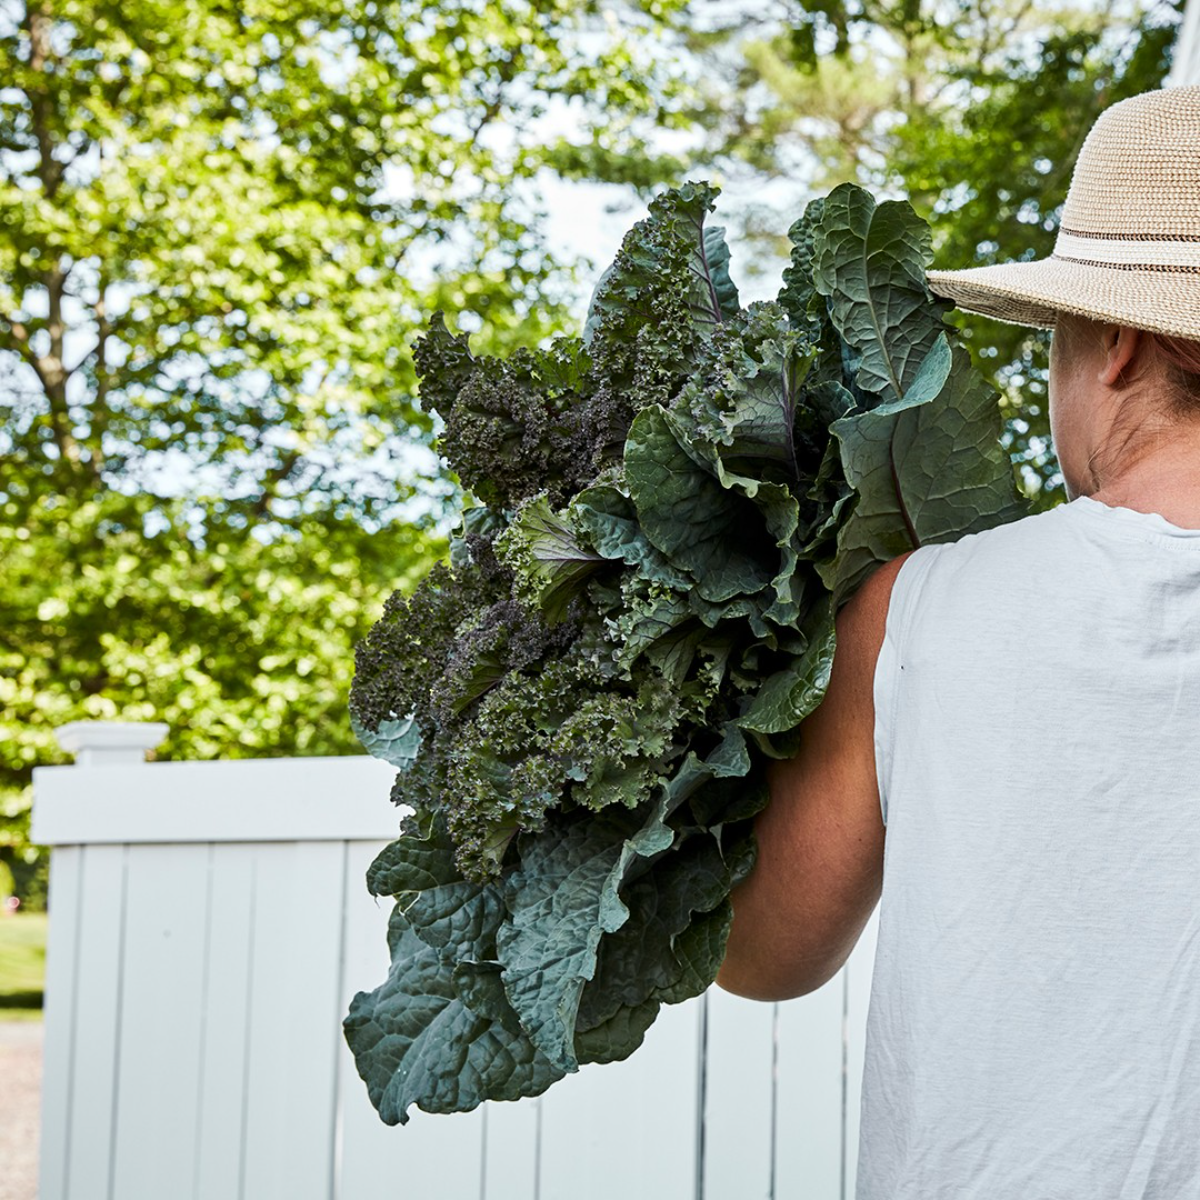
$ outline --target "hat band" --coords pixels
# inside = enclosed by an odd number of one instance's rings
[[[1052,253],[1050,258],[1056,261],[1068,262],[1073,264],[1086,266],[1101,267],[1112,270],[1145,271],[1169,273],[1200,274],[1200,266],[1169,264],[1123,263],[1113,263],[1090,259],[1067,257]]]
[[[1083,235],[1060,229],[1053,253],[1054,257],[1080,262],[1129,268],[1168,269],[1200,269],[1200,241],[1164,238],[1160,236],[1141,238],[1116,238],[1091,234]]]

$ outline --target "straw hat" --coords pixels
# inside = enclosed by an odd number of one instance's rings
[[[1073,173],[1054,250],[1048,259],[927,273],[932,292],[951,299],[961,308],[1016,324],[1052,329],[1058,310],[1171,335],[1200,339],[1200,85],[1151,91],[1114,104],[1097,119],[1083,144]]]

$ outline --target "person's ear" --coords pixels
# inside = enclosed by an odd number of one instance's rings
[[[1102,384],[1111,387],[1130,378],[1129,369],[1137,356],[1142,344],[1141,331],[1128,326],[1110,325],[1105,328],[1103,336],[1103,361],[1099,379]]]

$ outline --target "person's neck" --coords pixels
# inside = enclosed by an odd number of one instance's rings
[[[1102,478],[1092,487],[1085,486],[1073,492],[1068,485],[1068,496],[1086,495],[1109,506],[1126,508],[1145,513],[1157,513],[1181,528],[1200,528],[1200,438],[1190,431],[1171,444],[1162,444],[1124,469]]]

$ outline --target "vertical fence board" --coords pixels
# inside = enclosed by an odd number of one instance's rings
[[[776,1200],[840,1200],[842,1183],[844,978],[841,972],[817,991],[779,1005],[776,1159]]]
[[[776,1005],[739,998],[714,987],[708,993],[708,1025],[705,1096],[704,1163],[704,1200],[770,1200],[773,1182],[772,1157],[774,1126],[774,1066]]]
[[[126,846],[87,846],[82,852],[81,888],[83,893],[74,999],[74,1048],[67,1158],[67,1195],[73,1200],[125,1200],[113,1196],[110,1190],[113,1136],[119,1100],[116,1085],[116,1051],[121,999],[122,929]]]
[[[398,1179],[398,1144],[369,1103],[366,1090],[343,1038],[339,1058],[337,1133],[338,1165],[336,1200],[350,1200],[371,1195],[377,1179]],[[351,999],[357,992],[371,990],[385,979],[389,959],[385,939],[391,902],[370,897],[365,886],[365,871],[382,846],[359,842],[349,847],[345,885],[342,984],[338,1021],[346,1014]]]
[[[583,1067],[580,1072],[559,1082],[543,1097],[539,1200],[612,1200],[616,1197],[652,1197],[656,1200],[695,1200],[696,1186],[700,1026],[703,997],[680,1005],[665,1006],[636,1054],[624,1062]]]
[[[118,1064],[118,1106],[114,1150],[113,1199],[129,1196],[188,1196],[195,1176],[195,1133],[199,1094],[205,928],[207,913],[208,853],[204,845],[174,846],[140,845],[128,848],[122,1000]],[[160,1119],[165,1108],[171,1112],[170,1121]]]
[[[494,1102],[486,1105],[486,1135],[484,1149],[484,1179],[481,1200],[534,1200],[538,1186],[538,1138],[541,1098],[534,1097],[514,1102]]]
[[[334,1064],[341,951],[344,842],[280,843],[262,848],[257,861],[249,1017],[243,1197],[249,1200],[321,1200],[329,1195],[332,1174],[335,1091]]]
[[[198,1121],[196,1133],[197,1163],[193,1200],[242,1200],[241,1181],[245,1119],[245,1089],[253,917],[255,902],[254,878],[256,857],[264,851],[261,845],[232,843],[212,846],[206,957],[205,1003]]]
[[[361,1197],[386,1196],[387,1200],[479,1200],[483,1173],[483,1111],[434,1117],[412,1108],[406,1126],[386,1127],[372,1106],[344,1039],[340,1039],[339,1071],[340,1119],[338,1200],[357,1200]],[[359,843],[350,845],[346,891],[342,994],[337,1016],[338,1028],[354,993],[372,990],[386,979],[389,962],[386,935],[392,901],[370,897],[363,878],[367,867],[382,845]]]
[[[396,1165],[385,1177],[393,1181],[389,1186],[388,1200],[477,1200],[482,1194],[484,1116],[482,1108],[466,1113],[432,1115],[412,1108],[406,1125],[389,1128],[373,1113],[380,1135],[375,1145],[386,1150],[387,1157]],[[357,1168],[364,1175],[370,1175],[371,1164],[362,1161]],[[346,1193],[344,1200],[353,1200],[353,1193]]]
[[[67,1200],[65,1173],[68,1148],[67,1116],[70,1102],[73,1049],[74,989],[79,933],[78,920],[81,895],[82,849],[76,846],[62,846],[53,852],[50,865],[49,909],[51,916],[48,934],[45,985],[45,1027],[42,1082],[39,1196],[44,1200]]]
[[[848,976],[847,1034],[846,1200],[853,1200],[857,1181],[857,1166],[867,1017],[878,931],[879,911],[878,906],[867,924],[845,968]]]

